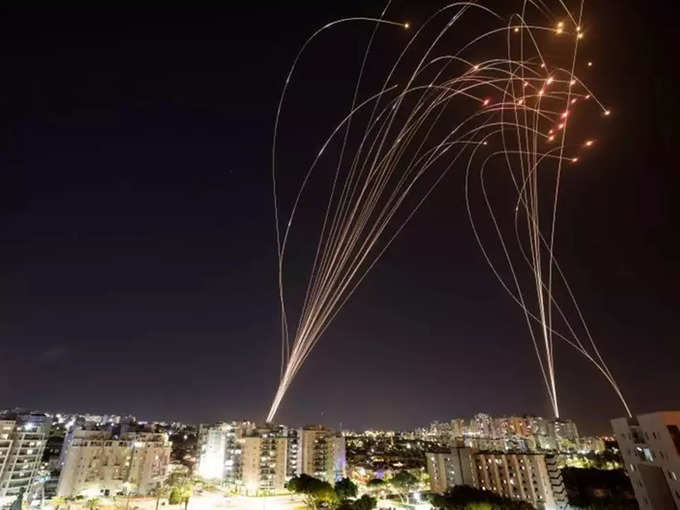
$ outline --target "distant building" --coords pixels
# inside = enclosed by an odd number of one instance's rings
[[[57,487],[57,495],[66,497],[85,496],[90,497],[132,493],[139,495],[148,495],[165,480],[170,459],[171,445],[166,434],[147,432],[134,432],[123,434],[118,438],[112,435],[109,431],[93,430],[76,430],[66,452],[64,464]]]
[[[25,493],[24,500],[29,499],[31,494],[39,483],[39,474],[40,464],[46,443],[50,425],[45,415],[23,414],[8,414],[0,417],[0,507],[11,504],[21,492]]]
[[[470,423],[469,431],[469,435],[486,438],[490,438],[494,437],[493,428],[493,419],[489,415],[482,413],[477,413],[472,419]]]
[[[346,475],[346,462],[345,439],[341,434],[337,434],[321,425],[310,425],[301,429],[298,434],[300,445],[299,472],[333,483]]]
[[[591,452],[596,453],[600,453],[604,451],[606,447],[604,439],[597,437],[587,437],[579,437],[578,442],[578,449],[579,453],[587,453]]]
[[[432,491],[441,493],[458,485],[468,485],[479,489],[491,491],[505,497],[515,500],[528,502],[540,509],[551,510],[562,508],[566,501],[566,495],[559,470],[552,458],[539,454],[487,453],[471,448],[452,448],[449,453],[426,453],[427,466]]]
[[[599,447],[599,443],[579,443],[578,429],[574,421],[562,419],[547,419],[531,416],[492,417],[488,414],[478,413],[468,422],[461,418],[453,419],[448,422],[432,422],[428,428],[416,429],[414,437],[448,446],[464,446],[488,451],[552,453],[556,452],[567,453],[579,451],[591,444]]]
[[[675,510],[680,507],[680,410],[670,412],[659,412],[639,415],[635,418],[619,418],[611,421],[614,433],[617,441],[639,505],[642,510],[650,509],[657,510]]]

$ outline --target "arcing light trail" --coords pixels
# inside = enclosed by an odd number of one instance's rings
[[[478,1],[450,3],[436,12],[412,35],[381,84],[363,98],[359,98],[365,67],[379,27],[409,29],[408,24],[385,20],[389,3],[379,18],[349,18],[330,23],[313,34],[297,54],[285,82],[275,119],[272,165],[278,263],[282,361],[279,385],[266,420],[272,421],[290,385],[326,329],[374,265],[443,178],[456,165],[465,171],[466,206],[474,237],[494,275],[523,312],[554,414],[559,416],[554,340],[561,340],[583,354],[609,382],[630,415],[625,399],[594,341],[572,291],[554,255],[557,208],[561,175],[589,151],[596,140],[568,127],[575,117],[598,111],[605,117],[610,113],[576,75],[579,47],[582,43],[582,2],[573,16],[562,0],[556,0],[556,14],[541,0],[523,0],[519,12],[503,17]],[[287,215],[281,215],[277,170],[277,141],[286,94],[304,50],[326,30],[347,22],[366,22],[374,25],[354,90],[351,107],[321,145],[309,168],[299,176],[301,183]],[[285,300],[285,256],[296,213],[322,160],[330,160],[334,169],[305,295],[292,335]],[[497,261],[488,246],[472,199],[477,191],[503,256]],[[489,171],[496,180],[505,178],[501,196],[510,196],[513,209],[495,203],[486,186]],[[474,37],[461,40],[460,32],[482,26]],[[326,156],[334,143],[339,147],[337,159]],[[545,56],[550,53],[564,54],[553,62]]]

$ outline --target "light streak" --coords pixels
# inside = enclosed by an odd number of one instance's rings
[[[576,99],[591,97],[591,93],[574,74],[576,64],[583,4],[575,16],[558,0],[570,28],[576,26],[577,38],[564,38],[551,44],[567,44],[571,57],[566,63],[551,62],[548,76],[541,35],[565,32],[565,21],[553,26],[542,1],[537,13],[546,23],[528,22],[526,8],[535,2],[522,2],[523,8],[504,25],[503,18],[480,1],[453,2],[437,11],[414,32],[380,86],[358,97],[371,46],[379,25],[396,26],[406,29],[411,25],[385,20],[389,2],[379,18],[347,18],[324,26],[303,43],[286,78],[275,119],[272,162],[281,320],[281,377],[267,419],[272,422],[292,382],[328,327],[373,267],[441,181],[457,165],[465,170],[465,205],[475,238],[487,263],[505,291],[522,310],[554,414],[559,417],[554,339],[564,342],[589,360],[611,385],[629,413],[628,407],[592,336],[564,274],[556,260],[554,240],[560,177],[563,163],[579,163],[578,148],[591,148],[593,140],[579,141],[574,151],[568,143],[566,121],[572,109],[589,105]],[[302,175],[301,183],[286,215],[281,213],[277,171],[277,143],[284,100],[297,65],[305,49],[322,31],[348,21],[367,21],[375,25],[367,47],[349,111],[314,151],[314,161]],[[285,288],[286,256],[294,217],[308,192],[308,181],[322,160],[331,160],[334,172],[304,298],[294,329],[289,327]],[[474,211],[472,176],[478,171],[482,198],[503,254],[500,267],[487,245]],[[509,211],[498,213],[486,190],[485,174],[489,170],[509,178],[514,205]],[[447,47],[448,35],[470,13],[488,18],[476,37],[456,48]],[[558,285],[569,295],[569,302],[557,302],[554,291]],[[513,235],[508,234],[500,218],[512,218]],[[611,112],[595,99],[605,117]],[[327,148],[337,143],[339,156]],[[488,58],[479,59],[481,48]],[[511,37],[510,28],[520,36]]]

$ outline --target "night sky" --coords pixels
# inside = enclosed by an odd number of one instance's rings
[[[194,421],[264,418],[277,384],[280,354],[269,155],[274,114],[284,76],[300,44],[314,29],[338,17],[379,14],[381,2],[318,3],[313,9],[302,3],[285,8],[204,10],[4,10],[0,19],[2,158],[0,200],[0,408],[18,406],[49,410],[132,413],[144,418]],[[615,113],[599,135],[598,146],[581,166],[564,177],[558,220],[557,251],[595,337],[635,412],[680,408],[680,341],[677,315],[680,266],[677,145],[673,127],[680,114],[674,64],[677,60],[677,12],[658,2],[586,2],[588,37],[583,56],[596,63],[586,78]],[[332,426],[404,428],[482,411],[494,414],[551,414],[521,311],[504,293],[482,259],[465,215],[461,177],[454,172],[433,195],[334,322],[296,379],[277,417],[284,424],[322,422]],[[357,63],[370,32],[365,26],[345,28],[323,38],[301,66],[301,87],[283,118],[282,174],[296,177],[350,98]],[[609,419],[624,414],[612,391],[591,366],[564,347],[558,345],[558,380],[563,415],[574,418],[586,432],[606,432]],[[406,2],[396,2],[391,17],[417,24],[431,8],[410,11]],[[408,34],[387,37],[396,54]]]

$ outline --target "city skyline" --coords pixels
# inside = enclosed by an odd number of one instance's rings
[[[56,24],[44,14],[13,10],[5,19],[8,44],[3,50],[12,77],[3,85],[12,126],[2,136],[9,155],[2,202],[3,330],[0,400],[2,407],[89,409],[195,422],[236,419],[263,420],[277,381],[279,355],[273,235],[267,155],[274,109],[288,65],[306,35],[330,20],[349,15],[376,15],[382,4],[257,11],[242,8],[201,14],[112,12],[102,20],[91,11],[59,12]],[[491,415],[551,414],[522,318],[486,269],[462,212],[464,200],[455,176],[425,206],[351,300],[299,374],[276,419],[284,423],[324,423],[345,428],[406,428],[486,409]],[[638,15],[631,6],[620,9],[617,20],[605,19],[603,5],[586,6],[590,27],[585,50],[595,64],[589,75],[615,114],[590,157],[566,179],[556,246],[595,335],[635,414],[677,407],[675,361],[680,355],[673,318],[678,246],[671,199],[678,177],[673,171],[670,121],[654,112],[677,107],[677,100],[655,92],[671,85],[666,77],[647,80],[671,34],[661,12]],[[585,362],[561,347],[557,372],[565,414],[593,433],[609,431],[609,419],[625,415],[606,382]],[[323,86],[342,102],[360,50],[345,52],[348,39],[366,40],[367,30],[354,27],[326,38],[315,51],[345,55],[327,76],[302,66],[303,94]],[[315,126],[337,121],[315,105],[306,105],[307,119],[283,118],[292,133],[285,148],[293,154],[320,145]],[[417,26],[425,9],[394,5],[394,17]],[[630,71],[628,54],[652,55]],[[245,27],[241,21],[256,17],[260,30]],[[627,32],[634,19],[639,30]]]

